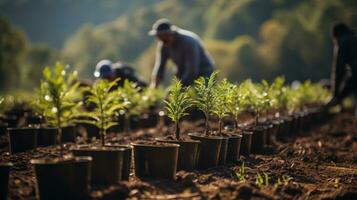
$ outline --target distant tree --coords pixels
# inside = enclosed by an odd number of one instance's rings
[[[26,40],[24,34],[19,30],[11,26],[9,22],[5,18],[0,18],[0,91],[7,90],[11,88],[15,88],[19,86],[19,80],[22,76],[21,71],[21,65],[23,57],[25,52],[26,44]]]

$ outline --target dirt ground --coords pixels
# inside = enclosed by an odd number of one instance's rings
[[[341,113],[328,122],[301,134],[295,138],[291,138],[286,142],[277,143],[267,148],[265,155],[252,155],[248,157],[241,156],[241,160],[237,163],[205,170],[189,172],[178,171],[176,181],[163,181],[141,180],[135,178],[132,173],[129,183],[124,181],[120,184],[105,188],[92,188],[91,199],[219,199],[357,199],[357,118],[348,113]],[[38,148],[37,150],[11,155],[7,152],[7,140],[3,135],[0,139],[1,154],[0,161],[10,161],[15,164],[10,175],[10,189],[9,199],[35,199],[35,181],[34,172],[28,161],[33,158],[59,156],[59,149],[55,147]],[[149,139],[170,133],[171,129],[164,126],[148,129],[135,131],[130,135],[120,134],[119,136],[111,134],[107,140],[114,142],[127,143],[141,139]],[[182,127],[183,133],[202,130],[202,122],[183,122]],[[269,183],[257,184],[256,177],[258,173],[264,177],[268,177]],[[239,180],[238,175],[243,161],[245,166],[245,180]],[[67,145],[65,149],[69,149],[72,145]]]

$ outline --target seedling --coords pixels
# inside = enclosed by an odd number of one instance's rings
[[[192,104],[191,99],[188,93],[188,88],[183,88],[181,81],[179,81],[175,76],[169,93],[168,100],[164,100],[165,103],[165,107],[167,111],[168,115],[175,124],[175,135],[177,140],[180,140],[180,131],[179,122],[181,118],[189,114],[185,112],[187,111],[187,110]]]
[[[257,125],[262,112],[267,107],[269,99],[267,98],[268,94],[267,93],[263,91],[262,86],[258,84],[254,84],[251,80],[248,79],[241,84],[242,90],[243,91],[248,93],[250,94],[246,96],[245,103],[248,106],[250,106],[255,115],[255,125]]]
[[[256,182],[257,186],[261,188],[262,187],[264,186],[267,187],[269,186],[269,177],[267,173],[263,173],[263,174],[262,176],[259,172],[256,176]]]
[[[239,181],[246,181],[245,175],[246,177],[245,170],[245,165],[244,161],[239,169],[239,171],[235,173],[237,178],[238,178]]]
[[[213,105],[212,112],[218,117],[219,127],[219,134],[223,133],[222,132],[222,119],[228,115],[229,110],[229,106],[227,106],[228,100],[230,99],[231,85],[227,80],[228,79],[223,79],[223,80],[217,83],[213,89],[213,97],[212,102],[213,100]]]
[[[62,128],[69,125],[73,122],[77,112],[78,107],[82,104],[74,102],[75,92],[79,85],[79,83],[75,81],[77,74],[76,72],[70,73],[68,74],[62,64],[57,63],[53,71],[51,71],[50,67],[46,67],[43,71],[44,80],[41,80],[41,85],[39,90],[37,90],[37,107],[45,117],[48,123],[53,126],[57,127],[58,136],[57,137],[58,142],[60,145],[61,153],[61,157],[63,154],[63,146],[61,141],[62,135]]]
[[[123,112],[125,117],[125,130],[128,134],[130,131],[130,116],[140,115],[141,112],[150,106],[150,104],[148,104],[148,97],[141,94],[139,89],[141,88],[137,87],[136,83],[125,80],[122,88],[118,88],[118,90],[121,90],[120,94],[121,100],[125,105],[126,103],[126,109],[122,109]]]
[[[285,186],[289,184],[289,183],[293,178],[289,176],[285,175],[284,174],[281,178],[279,177],[277,181],[274,185],[274,189],[276,189],[283,185],[285,185]]]
[[[204,78],[205,77],[200,77],[196,80],[195,81],[194,88],[196,92],[196,97],[194,101],[194,103],[197,107],[199,109],[204,113],[205,117],[205,133],[208,137],[209,133],[209,126],[208,122],[209,120],[209,116],[212,114],[213,102],[212,100],[214,96],[213,91],[214,86],[216,82],[216,77],[218,72],[214,71],[208,79]]]
[[[118,122],[114,122],[113,118],[118,110],[124,109],[126,104],[118,101],[118,90],[110,91],[117,83],[117,81],[110,82],[106,80],[99,80],[91,87],[82,88],[83,92],[90,94],[86,100],[86,103],[96,105],[92,111],[81,114],[91,120],[82,120],[80,121],[94,125],[100,129],[101,141],[103,147],[105,144],[105,137],[107,129],[113,126],[118,124]]]

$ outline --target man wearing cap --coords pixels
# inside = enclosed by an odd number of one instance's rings
[[[170,57],[175,64],[177,68],[176,76],[181,80],[184,86],[191,85],[194,81],[196,79],[201,76],[205,77],[209,77],[213,71],[214,68],[213,61],[209,54],[204,48],[200,38],[193,32],[179,28],[171,24],[169,20],[165,19],[160,19],[155,22],[149,35],[157,37],[159,41],[157,46],[156,59],[152,75],[152,80],[151,84],[155,87],[163,80],[167,61]]]
[[[120,78],[118,81],[117,86],[121,86],[123,85],[125,80],[128,80],[137,84],[138,87],[146,87],[146,83],[140,80],[136,76],[133,68],[121,62],[112,63],[110,60],[101,60],[96,66],[95,73],[94,71],[94,76],[97,78],[105,79],[110,81],[114,81],[115,79]]]

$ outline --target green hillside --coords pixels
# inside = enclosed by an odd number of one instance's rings
[[[331,42],[329,31],[333,21],[343,21],[357,27],[357,6],[353,0],[340,1],[328,0],[267,0],[263,1],[255,0],[217,0],[208,2],[201,0],[185,1],[167,0],[153,6],[140,9],[130,15],[120,17],[113,21],[97,26],[84,26],[66,42],[63,52],[65,59],[80,69],[89,77],[96,62],[101,59],[106,58],[130,62],[148,78],[153,64],[155,47],[154,46],[155,39],[147,36],[147,32],[155,20],[161,17],[166,17],[179,26],[196,32],[203,37],[205,44],[215,59],[217,68],[222,71],[222,75],[227,76],[232,80],[239,80],[243,78],[252,77],[253,79],[270,78],[278,74],[286,74],[288,80],[309,78],[316,79],[328,77],[331,58]]]
[[[11,87],[22,87],[31,88],[33,84],[38,83],[44,65],[53,64],[57,59],[79,70],[81,78],[91,78],[96,63],[102,59],[121,60],[132,64],[144,78],[149,79],[154,61],[156,39],[147,35],[153,23],[158,19],[163,17],[167,18],[180,27],[191,30],[199,34],[216,62],[216,68],[221,71],[220,75],[228,77],[231,81],[237,81],[250,77],[256,80],[264,78],[268,80],[277,75],[284,74],[288,81],[299,79],[311,79],[316,80],[329,77],[331,64],[332,46],[330,31],[332,24],[337,21],[342,21],[357,28],[357,5],[354,0],[228,0],[148,0],[118,1],[80,0],[76,1],[66,0],[40,0],[36,1],[22,0],[0,0],[0,6],[1,16],[7,16],[8,20],[0,19],[2,30],[8,30],[0,32],[1,42],[1,57],[3,61],[0,68],[2,79],[0,90]],[[13,26],[17,25],[24,30],[24,34],[19,28]],[[54,51],[53,47],[64,47]],[[20,82],[13,76],[21,77]],[[10,72],[16,75],[7,76]],[[34,42],[46,43],[40,45]]]

